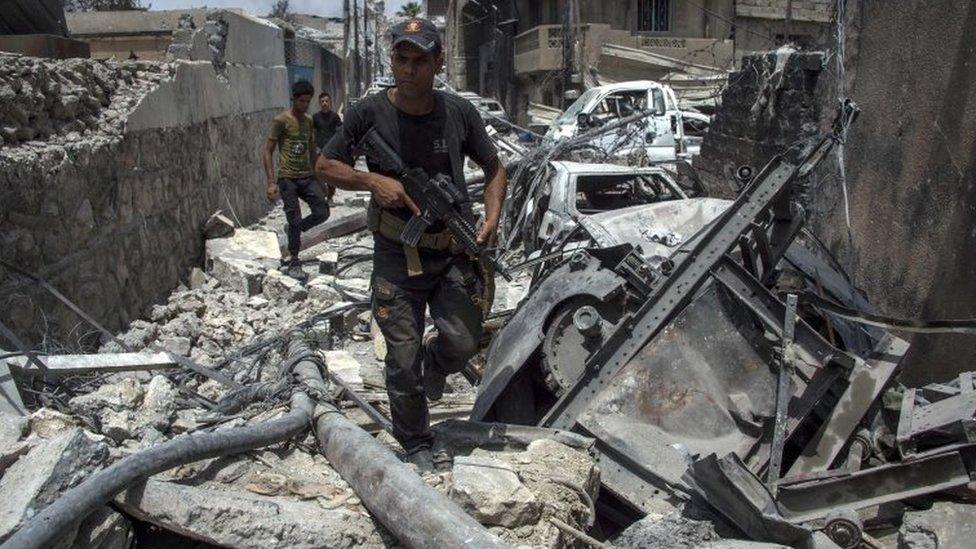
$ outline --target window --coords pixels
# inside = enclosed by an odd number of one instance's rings
[[[633,90],[631,91],[622,91],[613,93],[604,98],[593,110],[593,114],[600,118],[606,119],[613,118],[622,118],[638,112],[646,108],[647,98],[647,92],[644,90]]]
[[[575,180],[575,210],[581,214],[589,215],[636,205],[647,204],[680,198],[673,192],[672,187],[658,174],[602,174],[598,175],[580,175]]]
[[[670,4],[671,0],[638,0],[638,31],[665,32],[670,30]]]
[[[556,123],[561,124],[567,124],[575,121],[577,116],[592,99],[600,93],[599,90],[591,89],[585,92],[565,110],[563,114],[556,119]]]

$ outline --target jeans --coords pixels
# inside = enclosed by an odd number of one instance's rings
[[[321,186],[315,178],[298,179],[278,178],[278,185],[288,224],[287,228],[288,250],[293,259],[297,257],[301,247],[301,233],[327,220],[329,216],[329,206]],[[303,219],[301,214],[299,198],[309,205],[311,213]]]

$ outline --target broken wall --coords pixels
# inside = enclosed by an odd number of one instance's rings
[[[701,165],[712,188],[728,190],[730,168],[745,163],[759,168],[769,159],[770,146],[789,142],[783,127],[800,137],[814,124],[824,125],[834,114],[840,89],[850,94],[863,110],[843,149],[845,172],[834,161],[816,176],[810,192],[810,228],[823,240],[882,313],[913,318],[972,318],[976,309],[976,65],[976,44],[972,40],[972,29],[976,27],[976,4],[950,1],[905,1],[896,10],[880,0],[847,2],[844,71],[839,73],[834,53],[807,94],[796,97],[803,109],[778,118],[736,120],[722,113],[737,106],[736,94],[749,94],[750,76],[731,75],[716,122],[703,142]],[[905,363],[905,382],[919,384],[945,378],[971,368],[971,358],[976,352],[976,338],[968,334],[916,335]],[[910,48],[900,37],[913,36]],[[844,181],[849,205],[845,209]]]
[[[31,140],[0,146],[0,258],[42,276],[112,330],[142,315],[148,305],[162,300],[203,257],[202,224],[216,208],[242,223],[250,223],[269,209],[264,190],[264,175],[259,151],[273,116],[288,104],[287,77],[284,62],[281,31],[272,25],[235,18],[233,23],[197,29],[190,41],[215,45],[176,63],[125,62],[84,60],[60,62],[20,57],[0,57],[0,74],[14,75],[21,86],[13,95],[29,94],[37,104],[57,103],[65,94],[54,86],[38,86],[20,65],[46,66],[51,81],[76,90],[91,109],[53,124],[54,130],[45,135],[21,135]],[[63,343],[75,343],[91,329],[39,288],[5,272],[0,287],[0,317],[17,332],[37,343],[44,333]],[[78,67],[83,65],[90,72],[111,74],[105,88],[94,79],[79,78]],[[267,49],[245,47],[261,40],[273,42]],[[1,113],[0,126],[8,126],[8,118]],[[38,118],[29,113],[28,126]],[[147,74],[162,76],[149,82]],[[210,39],[217,28],[220,39]]]

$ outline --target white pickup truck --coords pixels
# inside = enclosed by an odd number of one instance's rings
[[[581,134],[591,129],[648,109],[654,111],[636,127],[632,126],[607,133],[595,139],[592,145],[605,151],[611,156],[624,156],[633,154],[636,147],[643,147],[650,162],[674,161],[681,155],[688,156],[697,153],[697,147],[689,152],[689,144],[686,140],[683,115],[674,92],[670,87],[653,81],[641,80],[604,85],[587,90],[558,117],[551,124],[545,137],[550,140],[557,141]]]

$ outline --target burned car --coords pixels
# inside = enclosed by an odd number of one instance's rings
[[[688,198],[688,192],[680,187],[670,173],[661,167],[647,167],[639,168],[610,164],[592,164],[563,161],[553,161],[546,167],[545,184],[525,201],[526,215],[530,220],[523,235],[523,246],[527,252],[550,249],[565,242],[587,219],[597,219],[604,213],[631,207]]]

